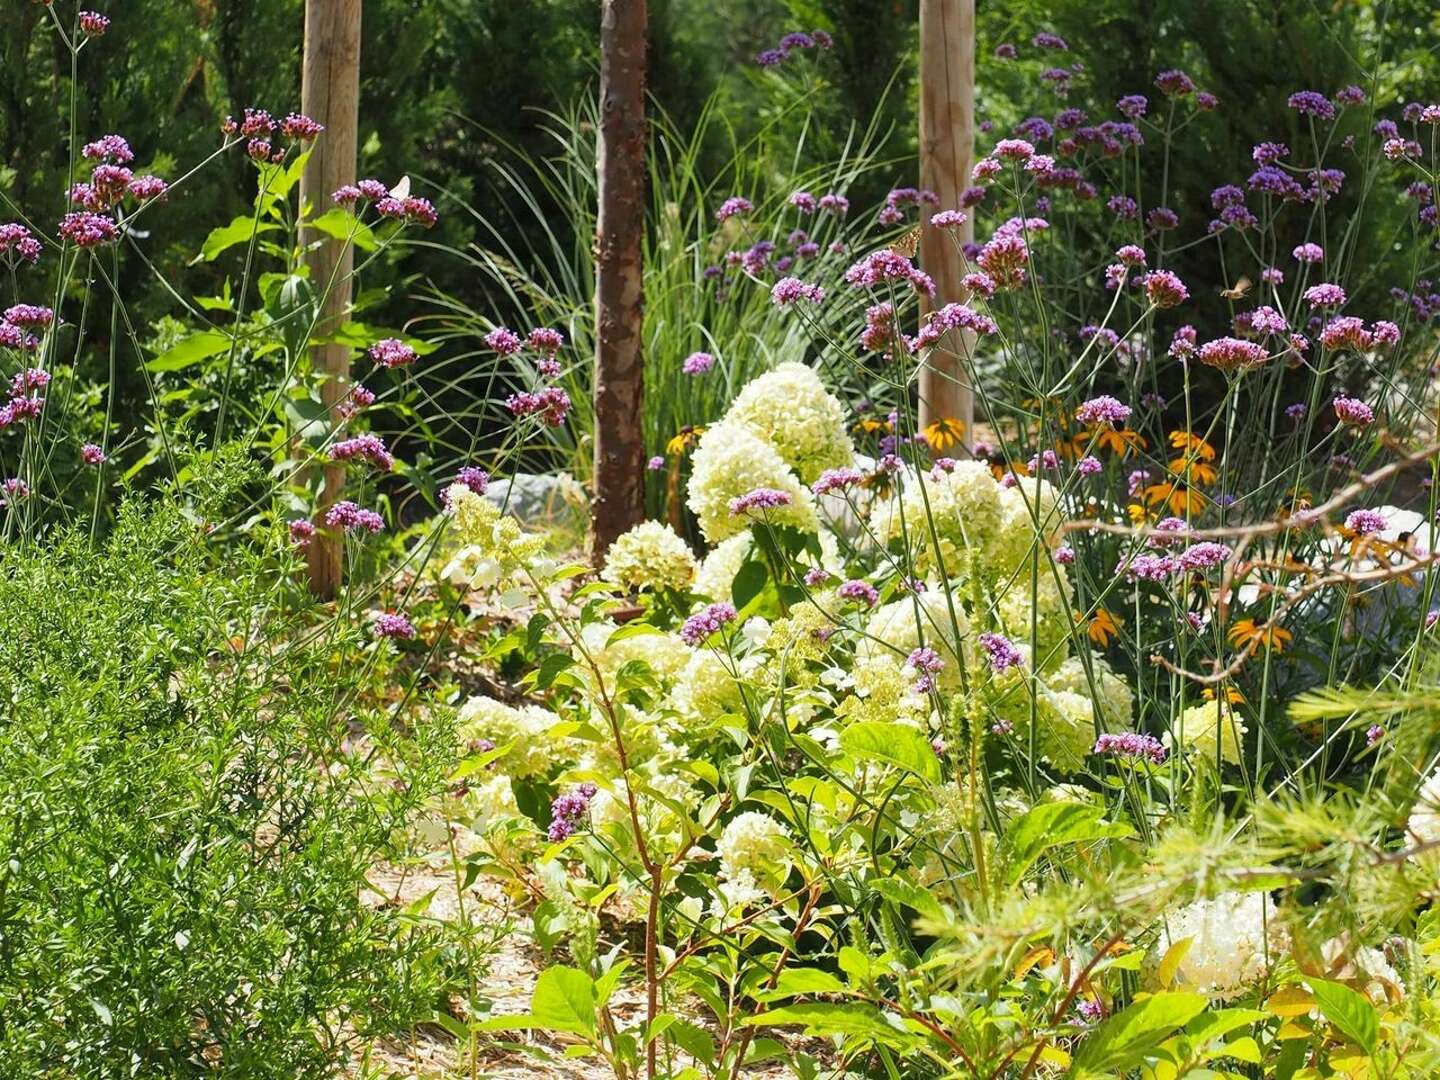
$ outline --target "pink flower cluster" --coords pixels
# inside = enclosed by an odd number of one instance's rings
[[[681,627],[680,636],[685,643],[693,647],[698,647],[708,637],[736,619],[737,613],[733,605],[727,602],[709,604],[705,609],[689,617]]]
[[[701,351],[690,354],[682,363],[682,372],[689,376],[698,376],[711,370],[715,362],[715,358],[711,353]]]
[[[0,431],[40,416],[45,400],[38,392],[44,390],[52,379],[48,371],[38,368],[28,368],[20,371],[12,378],[9,389],[10,400],[0,408]],[[0,344],[5,344],[5,335],[0,332]],[[0,322],[0,331],[4,331],[8,324]]]
[[[1343,423],[1357,427],[1366,426],[1373,422],[1375,417],[1373,410],[1369,405],[1358,399],[1341,396],[1337,396],[1333,401],[1333,408],[1338,419]]]
[[[917,675],[914,685],[915,692],[923,694],[936,690],[936,682],[934,676],[944,669],[944,661],[932,647],[920,647],[911,651],[904,665]]]
[[[1123,425],[1129,418],[1132,411],[1131,407],[1108,395],[1102,395],[1085,402],[1075,410],[1075,418],[1082,423],[1093,425],[1107,424],[1112,425]]]
[[[0,224],[0,254],[8,265],[15,267],[21,260],[33,263],[38,261],[41,250],[41,246],[27,227],[17,222]]]
[[[515,416],[537,415],[549,426],[559,426],[564,423],[572,406],[572,402],[565,390],[556,386],[547,386],[535,391],[522,391],[506,398],[506,405]]]
[[[729,509],[732,516],[742,516],[757,510],[775,509],[789,505],[792,501],[791,494],[781,490],[765,488],[758,488],[730,500]]]
[[[978,635],[978,641],[988,655],[989,663],[994,673],[1000,673],[1023,664],[1023,656],[1017,647],[1006,636],[992,632],[985,632]]]
[[[373,625],[373,632],[376,637],[407,640],[414,639],[416,635],[415,627],[405,616],[397,613],[382,613],[375,618]]]
[[[330,455],[331,459],[337,461],[366,460],[380,471],[388,472],[393,469],[394,461],[381,438],[375,434],[366,433],[338,442],[331,448]]]
[[[842,583],[837,590],[837,595],[844,599],[851,600],[862,604],[867,607],[872,607],[879,602],[879,592],[866,581],[855,579]]]
[[[812,491],[818,496],[839,490],[843,490],[863,483],[865,477],[859,470],[852,467],[842,467],[826,470],[820,474],[812,486]]]
[[[378,341],[368,349],[368,354],[373,361],[382,367],[393,368],[411,365],[418,359],[418,355],[412,347],[395,338],[387,338]]]
[[[384,526],[383,518],[373,510],[362,508],[353,502],[348,500],[335,503],[326,513],[324,519],[326,525],[332,528],[338,528],[348,533],[361,529],[374,533],[381,532]]]
[[[1358,352],[1364,352],[1379,347],[1392,347],[1400,342],[1401,330],[1395,323],[1383,320],[1376,321],[1368,331],[1360,318],[1352,316],[1339,316],[1330,320],[1321,331],[1318,339],[1327,349],[1336,350],[1346,349]]]
[[[1144,759],[1156,764],[1163,764],[1167,758],[1167,750],[1160,741],[1149,735],[1131,732],[1125,733],[1105,733],[1099,736],[1092,752],[1097,755],[1122,757],[1132,759]]]
[[[986,315],[975,312],[965,304],[951,303],[929,315],[920,331],[911,344],[914,350],[927,348],[937,343],[948,331],[956,329],[967,329],[977,334],[997,334],[1000,329],[993,319]]]
[[[933,280],[905,256],[887,249],[880,249],[867,255],[846,270],[845,281],[855,287],[873,287],[888,281],[901,281],[909,283],[917,292],[930,296],[934,296],[935,288]]]
[[[771,301],[777,306],[789,306],[804,300],[818,305],[824,302],[825,290],[821,286],[806,282],[796,277],[784,277],[771,288]]]

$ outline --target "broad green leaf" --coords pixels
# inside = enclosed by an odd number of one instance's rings
[[[585,973],[575,968],[557,966],[545,969],[539,976],[532,996],[531,1012],[536,1023],[550,1030],[566,1031],[593,1036],[596,1026],[596,989],[593,980]]]
[[[1099,807],[1079,802],[1052,802],[1035,807],[1014,822],[1007,831],[1006,838],[1010,851],[1009,881],[1017,882],[1044,850],[1054,846],[1104,838],[1129,835],[1130,827],[1121,823],[1105,823],[1101,821],[1104,811]]]
[[[1249,1026],[1266,1019],[1267,1014],[1261,1010],[1236,1008],[1216,1010],[1208,1012],[1197,1018],[1187,1026],[1185,1033],[1196,1045],[1202,1045],[1211,1040],[1222,1037],[1241,1027]]]
[[[1218,1052],[1218,1056],[1224,1056],[1250,1064],[1260,1064],[1262,1060],[1261,1052],[1255,1039],[1250,1036],[1243,1036],[1224,1045]]]
[[[857,758],[878,761],[899,767],[932,782],[938,782],[940,775],[940,763],[928,737],[918,729],[901,724],[878,721],[860,721],[841,732],[840,742],[843,749]]]
[[[838,978],[829,972],[812,968],[787,968],[782,971],[774,989],[759,995],[760,999],[767,1001],[802,994],[818,994],[843,992],[844,986]]]
[[[931,892],[906,880],[896,877],[878,878],[870,883],[871,888],[890,901],[907,906],[932,919],[939,919],[943,917],[943,908]]]
[[[253,216],[237,216],[228,225],[213,229],[204,242],[197,261],[212,261],[225,251],[239,244],[248,242],[259,233],[278,230],[280,226],[272,223],[256,222]]]
[[[352,242],[356,248],[368,252],[376,250],[379,245],[371,228],[354,215],[342,209],[335,208],[309,221],[306,225],[339,240]]]
[[[703,1028],[688,1021],[678,1020],[671,1024],[666,1033],[670,1039],[698,1061],[708,1064],[714,1061],[716,1052],[713,1037]]]
[[[840,948],[838,955],[838,963],[841,969],[849,976],[853,983],[860,984],[870,980],[872,967],[870,958],[853,946],[847,945]]]
[[[146,369],[152,372],[172,372],[182,370],[229,349],[231,341],[229,335],[216,331],[202,331],[184,339],[154,359],[145,364]]]
[[[1374,1055],[1379,1035],[1379,1018],[1374,1005],[1362,994],[1340,983],[1323,980],[1309,979],[1312,992],[1325,1018],[1346,1036],[1370,1054]]]
[[[782,1007],[745,1018],[742,1022],[749,1026],[778,1026],[801,1025],[809,1035],[847,1035],[869,1038],[892,1045],[906,1045],[913,1041],[911,1037],[887,1023],[882,1012],[869,1004],[853,1003],[800,1003]]]
[[[1206,1009],[1208,1001],[1202,994],[1188,992],[1159,993],[1135,1003],[1101,1023],[1081,1044],[1075,1058],[1075,1075],[1111,1075],[1122,1073],[1139,1065],[1145,1057],[1178,1028],[1184,1026]]]
[[[758,560],[747,560],[740,568],[733,581],[731,589],[731,600],[737,611],[743,610],[764,588],[768,580],[768,571],[764,563]]]

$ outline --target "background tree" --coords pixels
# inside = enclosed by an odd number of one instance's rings
[[[600,559],[619,535],[644,520],[644,483],[646,452],[643,437],[643,247],[645,223],[646,128],[645,124],[646,0],[606,0],[602,6],[600,83],[601,113],[597,161],[598,185],[596,323],[593,525],[593,551]]]

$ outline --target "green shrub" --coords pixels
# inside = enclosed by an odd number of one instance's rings
[[[377,1015],[401,1025],[429,1010],[436,994],[433,941],[365,895],[365,876],[438,776],[429,744],[401,738],[380,719],[367,718],[373,755],[408,781],[371,784],[370,762],[342,745],[367,679],[359,630],[309,626],[281,609],[287,579],[265,576],[263,559],[234,547],[223,566],[212,563],[195,522],[173,506],[130,503],[109,540],[97,550],[78,532],[28,550],[10,549],[0,595],[0,678],[6,688],[0,723],[0,1076],[145,1076],[318,1077],[330,1075]]]

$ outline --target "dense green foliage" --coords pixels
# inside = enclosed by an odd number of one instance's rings
[[[0,842],[0,1073],[11,1077],[226,1076],[329,1076],[372,1025],[402,1025],[430,1014],[440,982],[436,939],[393,910],[381,910],[363,884],[375,861],[389,854],[451,755],[443,723],[431,723],[418,743],[398,737],[366,701],[371,678],[356,629],[314,625],[285,613],[284,563],[233,551],[221,567],[196,539],[197,522],[171,505],[134,502],[122,513],[113,536],[98,548],[82,533],[57,534],[42,548],[7,547],[0,591],[0,677],[7,689],[0,710],[0,786],[5,792]],[[407,784],[379,783],[358,752],[344,747],[347,719],[360,718]]]

